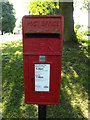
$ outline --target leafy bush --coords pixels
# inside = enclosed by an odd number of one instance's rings
[[[88,32],[87,28],[83,26],[84,27],[79,27],[75,26],[75,32],[78,40],[84,39],[83,38],[83,36],[86,35],[87,37]]]

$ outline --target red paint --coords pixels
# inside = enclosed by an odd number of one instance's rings
[[[44,88],[48,88],[48,86],[44,86]]]
[[[60,92],[61,74],[61,67],[62,53],[62,49],[63,31],[63,16],[59,15],[26,15],[28,16],[24,16],[22,20],[23,41],[23,59],[24,73],[24,77],[25,95],[25,103],[30,104],[59,104],[60,100]],[[35,64],[50,64],[50,88],[49,92],[41,92],[35,91]],[[46,56],[45,57],[45,61],[43,62],[39,60],[39,56],[42,55]],[[49,86],[43,86],[46,88]]]

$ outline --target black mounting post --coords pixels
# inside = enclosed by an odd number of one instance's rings
[[[46,120],[46,105],[38,105],[38,114],[39,120]]]

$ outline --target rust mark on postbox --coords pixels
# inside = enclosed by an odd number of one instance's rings
[[[25,96],[25,103],[30,104],[46,104],[44,105],[51,104],[59,104],[60,98],[60,93],[61,75],[61,67],[62,53],[62,49],[63,31],[63,16],[61,15],[27,15],[23,17],[22,22],[23,40],[23,59],[24,77]]]

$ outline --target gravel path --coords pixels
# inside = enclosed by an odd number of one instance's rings
[[[9,34],[3,34],[5,35],[0,35],[0,43],[3,43],[9,41],[15,41],[21,39],[22,39],[22,34],[14,34],[16,35],[12,34],[8,35]]]

